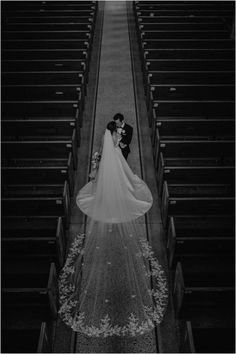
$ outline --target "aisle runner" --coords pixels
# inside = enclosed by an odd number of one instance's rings
[[[127,18],[126,5],[126,1],[105,1],[103,33],[99,77],[99,79],[94,136],[93,152],[98,150],[100,145],[102,135],[107,124],[113,118],[114,114],[119,112],[123,114],[127,123],[133,126],[134,132],[131,148],[131,153],[128,158],[128,162],[134,172],[141,176],[141,172],[138,146],[133,83],[131,64],[130,49]],[[136,337],[136,338],[109,337],[104,339],[97,339],[89,338],[77,333],[76,353],[115,353],[120,352],[127,353],[144,352],[149,353],[156,352],[156,341],[154,332],[150,332],[149,334]],[[144,224],[144,232],[146,230]]]

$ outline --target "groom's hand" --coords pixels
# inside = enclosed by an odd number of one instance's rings
[[[127,145],[123,143],[120,143],[120,146],[122,149],[126,147]]]

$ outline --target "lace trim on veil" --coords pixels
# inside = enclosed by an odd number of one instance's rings
[[[125,325],[121,326],[112,324],[108,314],[101,318],[99,326],[89,326],[85,324],[85,313],[75,313],[79,305],[79,300],[73,300],[73,296],[76,289],[69,279],[76,271],[73,263],[78,256],[82,256],[84,252],[83,245],[85,237],[85,234],[78,234],[72,244],[65,264],[59,279],[59,299],[61,307],[59,313],[63,321],[75,331],[80,332],[88,336],[101,337],[105,337],[114,335],[121,336],[134,336],[146,333],[154,328],[155,324],[159,324],[162,320],[164,316],[168,301],[168,289],[166,279],[164,275],[164,271],[158,261],[153,255],[154,253],[146,240],[140,238],[140,251],[138,254],[139,257],[143,257],[148,261],[151,266],[146,275],[153,278],[152,279],[155,284],[154,288],[149,290],[149,294],[153,297],[153,306],[144,306],[144,310],[147,316],[147,321],[141,321],[131,312]]]

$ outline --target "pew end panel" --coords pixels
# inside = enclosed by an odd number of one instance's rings
[[[49,276],[47,288],[48,290],[48,296],[51,312],[53,319],[56,319],[57,318],[58,300],[58,284],[57,279],[56,268],[55,263],[51,263]]]
[[[37,353],[51,353],[53,352],[53,348],[51,339],[51,335],[50,333],[47,325],[46,322],[42,322],[40,332],[38,344],[37,349]]]
[[[184,297],[185,289],[185,285],[183,275],[182,266],[180,262],[178,262],[176,268],[175,272],[174,285],[173,296],[175,312],[176,317],[178,317],[180,311],[182,306]]]
[[[172,266],[175,251],[176,239],[176,233],[175,229],[174,218],[171,216],[169,219],[167,235],[167,252],[169,264],[169,268],[173,267]]]

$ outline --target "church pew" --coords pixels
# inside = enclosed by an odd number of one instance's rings
[[[180,182],[183,183],[219,183],[227,183],[233,187],[235,179],[234,166],[166,166],[163,163],[163,157],[158,161],[160,162],[158,171],[157,172],[157,179],[159,194],[161,197],[162,193],[163,184],[164,180],[169,184],[176,184]]]
[[[195,49],[209,49],[213,48],[220,49],[234,49],[234,41],[230,39],[181,39],[183,40],[177,39],[168,39],[164,38],[166,39],[155,39],[151,40],[151,39],[143,41],[142,42],[142,47],[144,50],[155,49],[159,48],[160,49]]]
[[[219,218],[209,217],[202,218],[204,222],[200,222],[201,229],[196,223],[201,218],[187,217],[188,222],[192,221],[192,225],[188,224],[189,229],[184,230],[186,234],[181,234],[181,229],[177,228],[179,224],[175,225],[175,220],[178,220],[178,217],[170,217],[168,225],[167,238],[167,249],[169,268],[174,267],[178,261],[186,255],[201,256],[205,255],[210,257],[214,255],[216,256],[231,255],[234,248],[235,239],[233,231],[234,225],[233,218],[220,216]],[[222,229],[222,224],[219,231],[215,232],[217,221],[222,221],[228,224]],[[209,224],[206,224],[207,220]],[[203,227],[205,224],[205,230]],[[229,232],[225,231],[229,229]]]
[[[5,20],[7,24],[16,23],[49,23],[80,23],[80,19],[81,17],[85,17],[89,18],[94,16],[96,14],[92,11],[90,11],[84,10],[86,11],[80,11],[80,14],[76,16],[77,15],[73,12],[64,16],[62,15],[64,14],[56,14],[55,12],[51,15],[48,13],[44,16],[36,14],[32,14],[28,16],[17,16],[17,14],[13,13],[12,12],[10,16],[7,16],[7,12],[4,12],[4,14]]]
[[[40,236],[42,237],[36,237],[33,235],[30,237],[6,237],[2,236],[2,250],[4,254],[4,257],[8,257],[21,256],[25,259],[34,257],[36,258],[39,257],[49,258],[62,267],[64,262],[65,248],[65,244],[61,234],[57,232],[56,234],[49,237]]]
[[[147,31],[142,29],[139,34],[141,40],[144,41],[148,40],[165,39],[163,38],[170,39],[175,39],[179,40],[184,39],[225,39],[229,38],[229,33],[228,31],[223,29],[213,30],[192,30],[188,29],[184,30],[152,30],[154,31],[149,30]]]
[[[68,226],[70,211],[70,199],[68,185],[67,181],[65,181],[63,186],[51,185],[4,185],[2,189],[2,204],[3,216],[14,216],[18,215],[27,217],[46,216],[62,217],[65,225]]]
[[[16,327],[17,325],[17,317],[20,317],[23,308],[26,314],[19,319],[27,325],[27,315],[31,316],[28,310],[35,318],[36,322],[40,322],[51,319],[50,317],[55,319],[57,315],[57,281],[56,268],[54,263],[52,263],[46,274],[42,272],[34,274],[30,268],[27,273],[18,273],[17,270],[13,273],[5,273],[3,277],[2,300],[4,305],[3,316],[4,322],[5,324],[9,323],[13,320]]]
[[[2,216],[2,237],[5,239],[27,239],[31,240],[33,239],[44,240],[52,239],[54,244],[55,239],[58,245],[57,250],[58,252],[50,255],[48,252],[40,255],[37,251],[37,258],[35,253],[33,254],[28,253],[27,257],[24,257],[23,265],[21,254],[14,253],[12,254],[8,253],[4,259],[3,269],[11,269],[11,259],[15,259],[13,266],[16,262],[18,267],[23,272],[27,271],[27,267],[31,267],[31,262],[37,259],[38,266],[37,271],[40,269],[44,269],[50,262],[54,262],[57,269],[60,269],[63,263],[65,254],[66,240],[63,222],[61,217],[53,216],[42,216],[38,215],[33,217],[27,216],[14,215],[10,216]],[[32,267],[35,269],[36,265]]]
[[[149,89],[146,93],[146,101],[147,107],[149,111],[149,116],[153,114],[152,110],[158,100],[180,100],[185,101],[192,100],[201,100],[205,101],[212,100],[234,100],[235,92],[234,85],[230,84],[219,85],[211,85],[207,84],[203,85],[187,85],[183,84],[177,85],[164,84],[160,85],[156,84],[149,87]]]
[[[2,72],[2,85],[22,85],[24,82],[24,85],[75,85],[79,84],[84,81],[83,74],[82,72],[74,71],[47,71],[19,72]]]
[[[196,59],[210,59],[208,60],[217,59],[233,59],[234,57],[234,49],[219,49],[215,48],[209,49],[208,48],[204,49],[194,49],[196,50],[190,49],[177,49],[179,48],[169,50],[168,48],[164,49],[160,49],[156,48],[157,49],[150,49],[143,52],[143,58],[147,60],[164,59],[183,59],[187,60]]]
[[[165,117],[157,116],[157,111],[153,108],[153,115],[151,121],[151,134],[152,146],[155,146],[156,142],[155,140],[158,136],[155,131],[157,127],[159,134],[163,140],[176,140],[191,139],[191,137],[194,139],[198,138],[203,139],[222,139],[226,138],[229,140],[234,140],[234,119],[228,118],[215,117],[211,119],[204,119],[200,117],[194,117],[196,118],[188,117],[181,118],[177,117]]]
[[[67,49],[38,49],[27,50],[21,49],[13,50],[15,49],[9,50],[2,50],[2,59],[5,60],[15,60],[16,58],[19,60],[76,60],[82,60],[87,61],[88,57],[87,49],[85,48],[82,48],[78,49],[71,49],[73,50]]]
[[[11,26],[8,26],[8,28],[2,32],[2,38],[9,40],[25,39],[25,40],[29,39],[33,39],[36,37],[41,40],[46,39],[77,39],[84,38],[84,34],[80,34],[83,33],[88,33],[92,34],[91,28],[92,28],[90,24],[78,24],[77,29],[77,30],[60,31],[50,30],[46,31],[45,28],[43,31],[37,30],[37,26],[35,29],[34,26],[32,31],[22,30],[18,30],[14,27],[15,28],[11,28]],[[88,35],[86,38],[89,37]]]
[[[7,60],[9,61],[3,60],[2,63],[2,71],[6,72],[25,71],[61,71],[59,70],[66,71],[76,71],[84,73],[84,72],[88,72],[85,61],[81,60],[57,60],[59,61],[53,60],[21,60],[15,59],[17,60]]]
[[[178,10],[185,9],[192,9],[192,10],[196,9],[196,10],[200,9],[204,10],[219,9],[219,10],[227,8],[233,9],[232,3],[228,2],[227,3],[220,1],[215,2],[217,3],[213,3],[210,1],[205,1],[200,3],[195,1],[187,2],[181,2],[171,1],[158,3],[151,1],[134,1],[134,8],[142,10],[151,10],[172,9]]]
[[[207,353],[211,352],[218,353],[233,353],[235,349],[235,327],[225,328],[217,328],[193,327],[192,330],[193,337],[196,353]]]
[[[15,49],[13,50],[20,49],[72,49],[76,49],[89,48],[89,36],[85,35],[84,38],[78,39],[73,39],[69,40],[67,39],[61,40],[63,39],[39,40],[3,40],[2,43],[2,48],[7,49]]]
[[[87,16],[87,12],[93,13],[93,10],[95,10],[95,8],[94,4],[91,4],[79,6],[79,3],[76,8],[74,6],[72,9],[64,7],[61,9],[56,9],[51,7],[45,6],[44,5],[39,3],[37,7],[25,7],[27,6],[13,7],[3,6],[3,11],[4,17],[8,19],[9,18],[27,17],[31,18],[36,16],[39,17],[46,17],[50,16],[55,17],[65,17],[69,16],[78,17],[83,17]]]
[[[45,138],[49,139],[53,137],[57,137],[57,139],[61,139],[65,140],[70,139],[73,134],[73,130],[75,130],[75,135],[78,147],[80,144],[80,128],[82,124],[81,117],[76,118],[70,117],[51,117],[45,118],[41,117],[41,118],[18,119],[6,120],[2,119],[2,136],[3,140],[26,140],[45,139]]]
[[[71,159],[71,153],[69,159],[69,165],[55,166],[55,165],[43,167],[38,162],[38,166],[19,166],[15,167],[11,166],[2,166],[2,184],[20,184],[25,185],[41,184],[46,184],[63,185],[65,180],[68,182],[68,186],[71,196],[73,195],[74,187],[74,171]]]
[[[167,60],[167,59],[161,60],[163,59],[158,59],[146,60],[145,66],[146,74],[154,72],[163,70],[168,71],[187,71],[191,70],[196,71],[234,71],[234,61],[230,59],[224,60],[226,59],[205,59],[207,60],[199,59],[192,60],[182,58],[181,60],[171,59]]]
[[[50,340],[50,335],[46,325],[46,322],[42,322],[41,327],[33,329],[2,329],[2,351],[5,353],[34,353],[38,352],[41,353],[45,352],[50,353],[52,352],[52,346]]]
[[[170,157],[174,158],[195,157],[214,157],[219,158],[232,157],[234,156],[233,141],[231,140],[223,141],[225,140],[166,140],[162,140],[159,135],[158,129],[155,130],[157,135],[156,140],[156,145],[154,149],[154,154],[155,166],[158,167],[158,161],[160,152],[162,152],[164,159]]]
[[[25,217],[18,215],[14,216],[2,216],[2,235],[7,238],[8,237],[51,237],[52,235],[56,235],[56,233],[60,233],[64,244],[66,241],[62,221],[60,217],[52,216],[45,216]]]
[[[179,158],[177,159],[186,158],[210,158],[221,159],[222,163],[229,158],[234,158],[233,140],[224,141],[224,140],[175,140],[161,140],[159,137],[158,129],[156,129],[157,136],[156,141],[156,145],[154,149],[154,157],[155,167],[157,168],[159,164],[160,152],[162,152],[164,160],[167,158]]]
[[[233,237],[235,225],[234,224],[234,216],[222,214],[223,215],[204,215],[181,215],[175,216],[170,218],[168,225],[168,231],[167,238],[178,237],[198,237],[202,239],[205,237]]]
[[[229,84],[234,84],[234,72],[232,71],[217,72],[211,71],[171,71],[166,71],[162,71],[150,73],[148,74],[147,79],[148,85],[162,84],[166,84],[175,85],[179,84],[186,85],[190,84],[195,85],[222,84],[220,85]]]
[[[3,31],[19,31],[23,31],[29,33],[32,31],[46,32],[55,31],[61,31],[68,32],[68,33],[72,31],[80,31],[82,25],[91,26],[91,28],[87,27],[91,32],[91,36],[93,35],[93,31],[94,23],[93,17],[89,17],[85,16],[86,17],[79,17],[78,19],[79,21],[68,23],[64,22],[58,23],[51,22],[48,20],[49,21],[43,23],[37,22],[30,22],[7,23],[3,24]],[[63,34],[60,34],[66,39],[68,35],[63,36]],[[76,39],[76,35],[72,35],[75,36]],[[40,34],[39,37],[40,39]]]
[[[195,17],[199,16],[210,17],[214,16],[227,17],[233,17],[234,13],[233,7],[229,8],[225,8],[215,9],[214,7],[210,9],[199,9],[201,8],[193,9],[194,8],[178,9],[158,9],[144,10],[141,8],[136,12],[137,16],[144,17],[142,16],[159,17],[164,17],[169,16],[173,17],[175,16],[182,17],[186,17],[190,16]]]
[[[195,191],[193,187],[189,187],[189,192],[186,184],[185,188],[179,188],[180,193],[172,194],[168,185],[164,180],[162,197],[161,204],[161,213],[164,227],[167,227],[168,216],[177,216],[186,214],[201,215],[209,215],[213,214],[217,215],[226,214],[232,215],[234,211],[234,199],[231,195],[232,192],[231,187],[214,188],[209,186],[204,187],[202,186],[196,186]],[[181,189],[184,192],[181,196]]]
[[[57,1],[49,2],[51,1],[39,1],[35,2],[31,1],[27,2],[12,1],[3,4],[3,8],[6,9],[15,11],[18,10],[37,10],[35,9],[51,10],[55,9],[60,10],[70,10],[72,11],[77,9],[81,9],[84,7],[90,6],[94,7],[95,11],[97,9],[97,5],[96,1],[80,1],[79,3],[74,1],[65,2]]]
[[[137,30],[141,32],[152,31],[190,31],[212,31],[225,30],[226,28],[225,24],[223,21],[213,22],[214,23],[210,22],[208,24],[207,19],[205,22],[201,22],[197,23],[198,22],[187,23],[183,21],[178,23],[179,22],[176,23],[173,19],[171,22],[163,23],[155,23],[149,22],[148,18],[145,23],[143,19],[138,26]]]
[[[220,322],[222,316],[221,326],[227,317],[229,326],[232,321],[233,314],[232,310],[234,302],[234,268],[232,265],[232,257],[223,257],[206,257],[199,257],[193,260],[189,257],[178,263],[176,267],[174,285],[174,304],[176,317],[191,320],[193,326],[197,323],[204,323],[204,317],[206,323],[212,321],[212,323],[207,323],[212,326],[217,318]]]
[[[225,116],[230,117],[234,116],[235,109],[234,100],[227,99],[223,100],[215,99],[202,101],[201,99],[187,100],[184,99],[180,100],[172,100],[174,99],[167,100],[163,100],[159,99],[158,101],[154,101],[154,106],[156,109],[158,115],[165,116],[173,116],[177,117],[182,116],[190,116],[194,117],[198,116],[207,117],[213,117],[217,115],[221,115]]]
[[[2,101],[2,114],[4,118],[9,120],[11,118],[17,119],[18,118],[26,119],[33,116],[38,118],[43,117],[57,117],[55,118],[62,117],[73,117],[77,118],[80,113],[78,100],[63,100],[58,99],[49,101],[40,99],[42,100],[30,100],[14,101],[16,100],[8,101]]]
[[[76,171],[77,167],[77,145],[75,137],[75,131],[74,131],[71,139],[67,140],[37,140],[15,141],[2,141],[2,155],[5,160],[30,159],[62,159],[67,160],[71,151],[72,155],[73,166]]]
[[[149,16],[137,14],[137,12],[135,12],[136,23],[140,24],[145,23],[151,24],[152,23],[156,24],[169,23],[184,23],[189,24],[193,23],[202,24],[200,23],[222,24],[223,20],[217,16],[200,16],[202,15],[196,16],[168,16],[170,15],[164,16]]]
[[[58,100],[67,101],[75,101],[79,106],[80,111],[82,116],[82,111],[84,107],[85,91],[85,86],[82,82],[82,84],[64,85],[2,85],[2,101],[38,101],[36,100],[44,101],[42,100],[49,101]],[[80,123],[82,124],[82,120]]]
[[[206,100],[218,99],[221,100],[233,100],[235,95],[234,89],[234,85],[230,84],[220,85],[221,84],[215,85],[172,85],[160,85],[152,85],[150,91],[150,99],[148,103],[148,107],[150,107],[152,102],[160,100],[189,100],[199,99]]]

